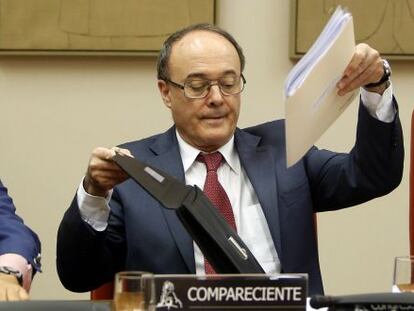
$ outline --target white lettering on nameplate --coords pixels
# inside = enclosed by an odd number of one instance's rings
[[[187,296],[188,300],[193,302],[200,301],[198,302],[215,301],[291,301],[301,301],[302,289],[301,287],[191,287],[188,289]]]

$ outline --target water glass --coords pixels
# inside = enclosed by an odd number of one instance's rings
[[[155,291],[153,274],[141,271],[124,271],[116,274],[114,288],[114,305],[115,311],[149,311],[154,310]]]
[[[400,256],[395,258],[394,269],[393,281],[393,285],[392,292],[414,292],[414,256]]]

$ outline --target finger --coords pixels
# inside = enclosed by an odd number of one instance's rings
[[[115,150],[102,147],[98,147],[93,150],[91,156],[85,176],[83,186],[87,193],[98,196],[106,197],[109,191],[117,185],[127,179],[126,174],[113,162],[112,157],[115,153]]]
[[[366,75],[364,82],[363,80],[363,85],[365,85],[371,83],[375,83],[381,80],[382,77],[384,73],[384,66],[382,58],[378,58],[373,61],[369,69],[371,70],[367,70],[368,75]]]
[[[95,158],[103,160],[112,160],[110,159],[114,156],[115,152],[112,148],[110,149],[103,147],[96,147],[92,152],[91,158]]]
[[[15,301],[19,300],[20,295],[19,297],[18,289],[19,287],[15,285],[16,286],[9,286],[6,290],[6,300],[9,301]]]
[[[112,159],[113,155],[114,157],[116,153],[122,153],[121,150],[121,148],[116,146],[109,149],[113,152],[113,153],[111,157]]]
[[[104,160],[96,158],[92,158],[90,161],[89,165],[88,170],[92,172],[93,171],[119,171],[120,169],[117,165],[116,163],[111,160]]]
[[[0,285],[0,301],[6,301],[7,295],[6,297],[6,292],[7,288],[6,287],[2,285],[1,287]]]
[[[131,157],[134,157],[130,151],[131,150],[125,149],[121,149],[123,153]]]
[[[95,194],[97,190],[101,193],[106,192],[113,188],[120,183],[128,179],[128,175],[122,171],[118,167],[118,171],[94,171],[89,174],[85,175],[84,185],[86,191],[90,188]],[[94,187],[91,189],[90,186]],[[94,194],[89,192],[87,193]]]
[[[382,68],[382,60],[379,55],[378,51],[371,48],[365,44],[360,44],[356,50],[352,59],[350,63],[346,69],[344,75],[337,85],[339,89],[338,95],[342,95],[350,91],[363,86],[373,81],[377,81],[381,78],[383,69]]]
[[[368,81],[375,71],[375,67],[368,67],[363,73],[358,76],[353,80],[349,82],[340,90],[339,89],[338,95],[343,95],[353,90],[365,85],[369,83]]]
[[[355,50],[355,52],[350,62],[344,71],[343,77],[341,79],[336,86],[341,90],[347,88],[350,83],[363,72],[367,69],[371,61],[369,57],[368,52],[364,45],[358,45]]]
[[[88,166],[87,174],[90,174],[93,179],[94,177],[94,172],[107,171],[119,172],[121,170],[111,158],[115,155],[115,148],[108,149],[99,147],[93,150]]]
[[[363,65],[368,53],[369,46],[365,44],[360,44],[355,47],[355,51],[351,59],[351,60],[345,69],[343,74],[345,77],[349,77],[352,79],[358,72],[358,71],[362,70]]]
[[[87,193],[98,196],[106,197],[109,190],[113,189],[115,186],[128,179],[128,175],[118,166],[113,162],[111,162],[105,160],[95,159],[91,161],[84,179],[83,186]]]
[[[108,189],[114,188],[113,187],[121,182],[122,182],[128,178],[128,176],[125,172],[121,171],[117,172],[101,172],[94,174],[92,182],[96,185],[106,188],[108,187],[106,186],[112,186]]]
[[[106,163],[104,164],[100,164],[96,165],[92,164],[89,167],[87,174],[93,180],[97,182],[99,182],[100,179],[105,178],[121,179],[125,176],[126,176],[124,171],[117,165],[114,163]]]
[[[120,151],[122,154],[132,157],[134,157],[130,151],[131,150],[121,148]]]
[[[373,58],[373,60],[369,59],[367,62],[368,65],[365,68],[360,74],[353,79],[347,77],[342,79],[340,83],[341,85],[338,92],[339,95],[342,95],[348,92],[357,88],[362,87],[370,83],[379,81],[381,78],[384,72],[382,59]]]
[[[92,164],[90,165],[86,174],[87,178],[93,183],[96,185],[100,184],[102,180],[109,179],[115,179],[122,178],[122,177],[124,173],[116,164],[112,163],[110,164],[100,164],[96,165]]]
[[[19,298],[19,300],[28,300],[29,298],[29,296],[27,292],[24,288],[20,288],[18,292]]]
[[[132,157],[133,157],[133,156],[130,151],[130,150],[124,148],[116,147],[112,147],[114,148],[110,148],[113,150],[117,152],[118,153],[122,153],[120,154],[126,155]]]

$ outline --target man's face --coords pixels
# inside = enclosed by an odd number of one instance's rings
[[[180,135],[187,143],[199,149],[207,152],[214,151],[229,141],[235,130],[240,110],[240,95],[223,95],[217,85],[213,85],[205,98],[197,99],[185,98],[183,90],[165,81],[159,80],[158,85],[165,104],[171,110],[173,119]],[[169,63],[170,80],[182,84],[193,79],[206,79],[215,81],[221,78],[229,76],[240,76],[240,61],[236,50],[230,42],[218,34],[206,31],[195,31],[186,35],[173,45]]]

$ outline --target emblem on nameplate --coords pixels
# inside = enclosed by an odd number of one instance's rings
[[[163,284],[159,302],[157,305],[157,309],[160,308],[167,308],[167,310],[174,309],[180,309],[184,306],[183,305],[181,301],[177,296],[175,292],[175,287],[173,282],[166,280]]]

